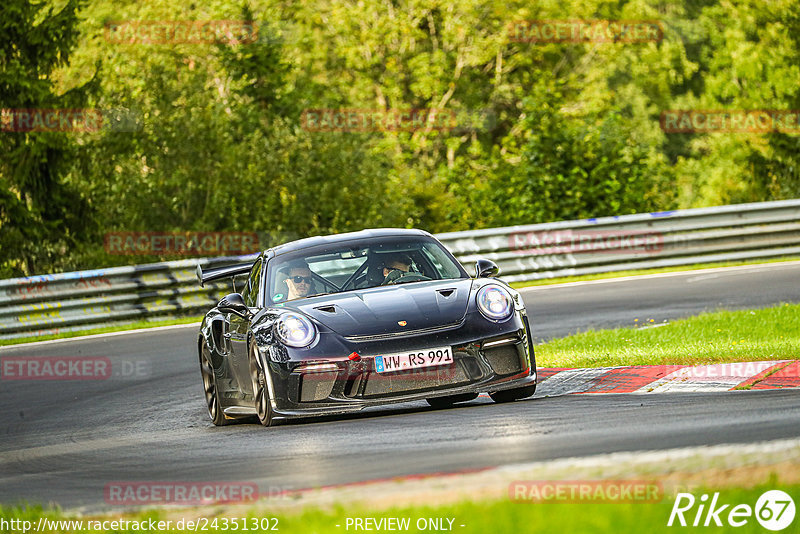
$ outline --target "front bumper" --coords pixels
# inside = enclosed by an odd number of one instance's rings
[[[397,335],[377,336],[373,339],[349,340],[336,336],[319,345],[326,347],[325,351],[315,351],[313,359],[306,353],[301,360],[291,353],[275,358],[265,353],[265,359],[270,371],[273,409],[277,416],[303,416],[353,412],[372,406],[466,393],[492,392],[526,386],[536,382],[536,365],[525,313],[517,310],[511,318],[500,323],[489,322],[477,313],[468,315],[460,324],[411,336]],[[454,359],[453,364],[389,373],[377,373],[374,361],[376,355],[443,346],[451,346]],[[349,358],[355,352],[359,357]]]

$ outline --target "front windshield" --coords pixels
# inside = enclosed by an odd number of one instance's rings
[[[343,243],[313,247],[295,252],[278,255],[269,262],[267,287],[268,291],[267,299],[271,304],[324,294],[336,293],[385,285],[395,285],[427,281],[468,277],[465,271],[435,239],[424,237],[395,237],[357,240]]]

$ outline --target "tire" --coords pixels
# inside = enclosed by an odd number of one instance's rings
[[[494,402],[499,403],[504,403],[531,397],[536,392],[536,383],[519,388],[488,393]]]
[[[203,384],[207,410],[210,418],[214,425],[219,426],[223,426],[228,424],[232,421],[224,415],[219,399],[219,392],[217,386],[213,368],[210,358],[210,352],[205,343],[202,343],[202,347],[199,355],[200,367]]]
[[[478,393],[466,393],[463,394],[432,398],[426,399],[429,405],[435,408],[447,408],[453,406],[455,403],[471,401],[478,397]]]
[[[264,367],[263,362],[256,348],[255,344],[250,344],[249,358],[250,372],[253,383],[254,406],[256,410],[258,422],[262,425],[268,427],[274,424],[274,414],[270,400],[269,389],[267,386],[267,372]]]

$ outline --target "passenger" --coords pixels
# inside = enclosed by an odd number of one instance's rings
[[[313,273],[304,262],[293,265],[289,268],[285,282],[288,289],[288,293],[287,300],[291,300],[311,296],[315,294],[313,279]]]

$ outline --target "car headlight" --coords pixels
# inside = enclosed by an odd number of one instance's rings
[[[491,320],[502,320],[508,318],[512,313],[514,309],[514,305],[510,296],[506,290],[499,286],[490,284],[483,287],[477,292],[477,302],[478,308],[483,315]]]
[[[317,331],[313,323],[303,315],[289,312],[280,316],[276,322],[275,329],[278,338],[285,344],[292,347],[304,347],[310,344],[316,337]]]

